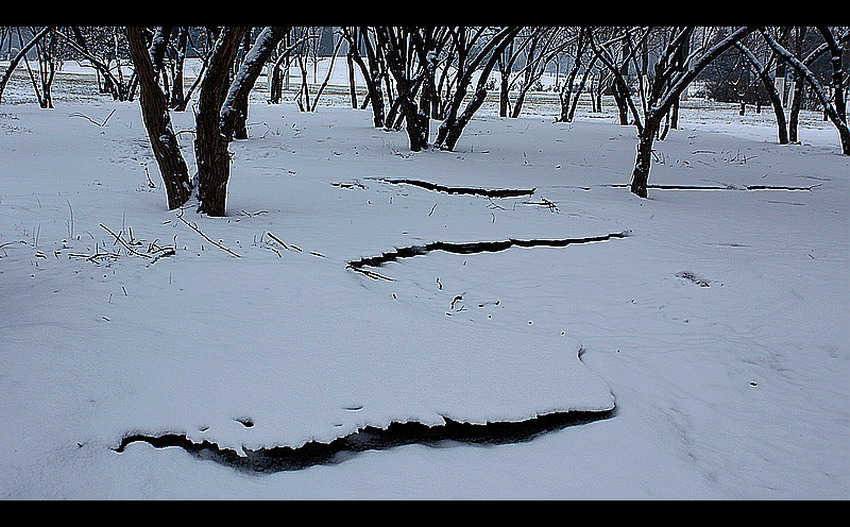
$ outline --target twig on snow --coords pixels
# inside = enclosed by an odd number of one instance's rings
[[[199,229],[193,225],[183,218],[183,209],[180,209],[180,211],[177,215],[178,219],[202,237],[208,241],[221,250],[235,257],[239,258],[242,256],[237,253],[226,247],[220,243],[213,240]]]

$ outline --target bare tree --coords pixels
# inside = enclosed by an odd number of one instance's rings
[[[688,67],[684,70],[677,62],[676,57],[684,46],[690,46],[695,27],[672,28],[666,45],[660,51],[659,57],[653,68],[653,76],[644,90],[640,90],[642,101],[642,111],[638,111],[632,97],[628,96],[628,102],[638,132],[639,142],[629,190],[640,197],[647,198],[647,186],[652,160],[653,144],[661,128],[661,124],[681,94],[706,66],[741,39],[757,29],[753,27],[743,27],[732,30],[712,43],[705,43],[689,54],[686,61]],[[617,68],[613,66],[610,58],[602,47],[596,46],[601,60],[614,72]],[[624,92],[628,92],[628,86],[623,76],[615,74],[615,81]]]
[[[334,68],[336,58],[344,39],[336,39],[336,43],[333,45],[331,55],[325,58],[328,64],[323,81],[318,83],[318,68],[321,61],[320,52],[321,36],[329,34],[333,37],[333,33],[325,33],[332,29],[328,27],[300,27],[292,29],[296,32],[297,43],[292,46],[295,61],[300,70],[301,84],[296,97],[296,102],[300,110],[304,112],[314,112],[318,107],[318,101],[327,87]],[[313,85],[318,85],[316,93],[311,96],[310,87],[310,77],[312,73]]]
[[[560,112],[557,122],[572,122],[577,106],[579,98],[586,84],[587,79],[597,59],[596,55],[593,55],[589,63],[585,64],[584,57],[589,50],[588,39],[589,28],[581,27],[577,29],[578,34],[570,40],[574,41],[575,47],[572,52],[572,65],[558,93],[560,105]],[[581,71],[581,79],[577,86],[576,79]]]
[[[525,48],[533,42],[533,38],[525,38],[519,37],[509,42],[497,59],[496,68],[499,73],[499,117],[508,117],[510,113],[510,91],[515,82],[512,82],[512,73]],[[532,30],[535,28],[528,28]]]
[[[762,63],[752,50],[741,41],[735,44],[759,79],[767,94],[772,106],[777,123],[778,139],[779,144],[785,144],[789,143],[787,121],[782,102],[782,96],[774,81],[774,77],[770,73],[770,66],[774,62],[772,58]]]
[[[386,67],[376,49],[377,45],[375,41],[374,31],[365,26],[342,27],[343,37],[348,41],[349,47],[348,56],[359,68],[367,89],[367,97],[364,101],[362,108],[367,104],[371,105],[374,126],[379,128],[385,126],[385,104],[382,84],[386,74]],[[361,46],[366,53],[365,61],[360,52]]]
[[[144,37],[144,29],[132,26],[125,29],[132,57],[139,78],[140,90],[140,103],[143,119],[166,191],[169,210],[179,208],[189,200],[193,187],[186,163],[180,150],[176,135],[173,130],[168,107],[168,100],[157,81],[156,71]]]
[[[220,124],[220,113],[228,93],[230,82],[230,72],[243,37],[248,28],[240,26],[228,26],[221,30],[209,60],[209,63],[200,88],[196,118],[196,137],[194,145],[198,172],[197,183],[198,211],[213,216],[224,216],[226,212],[227,187],[230,176],[230,154],[228,150],[230,139],[221,133]]]
[[[248,139],[247,120],[250,92],[261,73],[264,66],[283,37],[290,32],[290,27],[272,26],[262,30],[245,56],[237,73],[234,78],[221,111],[221,122],[220,127],[223,135],[228,138],[243,139]]]
[[[652,32],[651,28],[608,27],[610,28],[594,28],[589,34],[594,54],[607,70],[607,75],[600,74],[596,85],[598,105],[595,111],[601,111],[601,95],[608,81],[617,106],[620,125],[629,124],[628,114],[636,115],[637,111],[633,99],[633,92],[636,91],[645,107],[646,93],[646,81],[649,76],[647,70],[648,40]],[[639,86],[634,91],[630,79],[630,70],[634,70],[634,75]]]
[[[52,28],[40,38],[29,40],[34,44],[33,48],[36,50],[37,68],[34,72],[26,53],[21,56],[23,60],[37,99],[39,106],[46,109],[53,108],[52,87],[59,58],[57,51],[57,43],[56,30]],[[22,28],[18,26],[17,30],[20,46],[25,46]],[[30,34],[36,34],[36,28],[29,28]]]
[[[84,27],[72,26],[66,31],[57,31],[58,35],[62,37],[64,42],[70,49],[72,56],[76,56],[80,63],[95,70],[99,85],[100,92],[109,94],[117,101],[123,101],[132,100],[136,84],[135,74],[125,77],[123,69],[122,56],[126,59],[126,52],[123,48],[125,44],[121,38],[122,32],[119,27]],[[154,68],[160,68],[155,63]]]
[[[521,29],[518,25],[496,29],[481,47],[477,46],[479,40],[485,33],[480,30],[469,30],[463,27],[453,28],[452,33],[458,57],[456,65],[457,73],[452,96],[446,112],[446,117],[440,126],[435,144],[442,149],[453,151],[466,126],[484,102],[487,95],[487,84],[491,73],[500,55]],[[472,86],[473,76],[478,75],[472,95],[462,110],[461,109]]]
[[[764,28],[759,28],[760,32],[769,45],[775,50],[780,57],[793,67],[796,72],[809,83],[821,103],[826,114],[838,131],[841,144],[842,153],[850,156],[850,130],[847,123],[843,92],[840,87],[843,83],[843,71],[840,58],[842,50],[834,36],[830,40],[831,34],[827,28],[820,30],[829,34],[830,36],[824,35],[827,47],[837,46],[839,61],[833,61],[833,81],[839,84],[838,89],[832,87],[839,96],[833,102],[816,76],[806,64],[776,41],[770,33]],[[831,56],[836,57],[836,52],[831,50]],[[836,75],[837,70],[841,75]]]
[[[515,119],[520,115],[524,103],[529,91],[536,88],[547,67],[552,60],[561,50],[567,46],[568,42],[561,39],[563,28],[545,27],[532,27],[523,29],[510,44],[518,40],[522,42],[519,50],[510,56],[510,60],[506,64],[503,58],[504,52],[500,54],[497,60],[502,77],[501,81],[499,114],[503,117],[509,116]],[[512,76],[511,70],[519,57],[523,59],[522,67]],[[509,95],[512,88],[518,88],[516,99],[511,103]],[[506,75],[514,79],[505,79]]]
[[[185,164],[172,131],[166,97],[156,78],[155,60],[156,46],[147,49],[142,28],[128,28],[127,33],[131,43],[132,57],[142,80],[142,104],[144,119],[169,195],[169,207],[181,206],[189,199],[188,192],[195,191],[198,204],[198,212],[214,216],[224,216],[226,212],[227,187],[231,172],[231,156],[228,149],[247,116],[248,96],[272,51],[289,29],[284,27],[265,27],[249,49],[245,50],[244,60],[239,63],[236,59],[249,28],[240,26],[228,26],[211,32],[216,35],[212,50],[206,59],[207,66],[202,80],[195,114],[196,132],[194,147],[197,170],[196,179],[190,181],[185,174]]]
[[[425,63],[417,62],[418,55],[413,47],[423,41],[417,38],[417,32],[421,29],[413,27],[399,27],[379,26],[374,28],[376,39],[386,61],[387,67],[395,82],[397,97],[396,102],[404,119],[410,150],[416,152],[429,148],[429,114],[421,112],[416,100],[423,79],[429,70],[435,67],[436,56],[428,54],[428,50],[423,50],[429,61]],[[387,124],[393,122],[389,119]]]
[[[9,79],[14,71],[30,50],[34,47],[49,33],[54,29],[53,26],[46,26],[35,33],[27,43],[21,46],[18,52],[11,59],[9,64],[0,81],[0,102],[2,102],[2,96]],[[11,27],[7,33],[7,37],[11,43]]]
[[[386,68],[380,60],[381,56],[376,53],[376,44],[371,30],[367,27],[351,26],[353,27],[342,27],[342,34],[349,44],[348,59],[357,65],[365,82],[367,91],[367,97],[364,101],[364,109],[366,104],[371,104],[374,126],[379,128],[385,125],[385,104],[382,83],[386,73]],[[364,50],[366,55],[365,61],[360,53],[361,46]]]

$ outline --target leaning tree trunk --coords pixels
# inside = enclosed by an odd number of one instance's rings
[[[647,198],[647,186],[652,160],[653,142],[660,127],[661,119],[661,115],[653,111],[649,111],[647,115],[643,128],[639,131],[639,139],[635,163],[633,170],[630,188],[631,192],[642,198]]]
[[[258,36],[254,44],[246,55],[234,79],[222,108],[220,126],[224,135],[229,138],[248,139],[247,119],[249,104],[249,95],[265,64],[277,46],[280,40],[289,32],[290,27],[266,27]]]
[[[501,30],[497,36],[486,45],[461,78],[457,80],[457,87],[447,112],[447,117],[440,126],[435,144],[439,149],[453,151],[465,128],[474,115],[483,104],[488,93],[486,87],[491,73],[498,59],[520,30],[516,25]],[[472,72],[480,69],[477,66],[483,62],[471,99],[467,104],[464,110],[460,113],[460,107],[465,98],[472,79]]]
[[[387,76],[382,65],[379,61],[379,56],[369,37],[369,33],[367,27],[362,27],[361,34],[369,65],[369,71],[368,76],[365,66],[361,65],[363,75],[366,80],[370,103],[372,107],[373,117],[373,123],[376,128],[383,128],[387,123],[385,112],[386,112],[382,83]]]
[[[843,106],[836,107],[831,101],[829,97],[813,72],[802,62],[777,42],[762,28],[761,33],[770,46],[788,63],[796,70],[800,77],[803,77],[809,84],[822,105],[827,117],[837,129],[840,139],[842,154],[850,156],[850,130],[844,116],[839,113]]]
[[[169,210],[175,209],[186,203],[190,197],[193,186],[188,173],[188,169],[179,147],[176,136],[173,131],[166,97],[158,84],[141,28],[137,27],[128,27],[126,31],[129,47],[138,77],[140,86],[140,104],[144,121],[161,176],[165,186]]]
[[[225,27],[209,60],[209,65],[200,89],[196,122],[195,150],[198,172],[198,212],[214,216],[224,216],[226,212],[227,185],[230,175],[230,155],[228,148],[230,141],[221,133],[219,125],[220,111],[225,100],[229,84],[230,70],[246,29],[245,27]]]
[[[775,84],[766,80],[762,82],[764,83],[768,97],[774,110],[776,120],[779,144],[789,144],[788,129],[785,113],[782,104],[781,96]],[[769,78],[769,75],[765,76]]]
[[[172,86],[171,97],[169,105],[173,108],[179,107],[186,97],[184,87],[184,73],[186,53],[188,45],[188,27],[181,27],[178,34],[177,49],[177,56],[175,62],[172,78]]]
[[[731,46],[756,29],[751,27],[744,27],[735,31],[703,53],[687,71],[676,71],[663,67],[663,63],[656,64],[656,76],[652,84],[645,114],[645,123],[641,126],[635,114],[639,135],[639,143],[630,186],[631,192],[642,198],[647,198],[647,183],[651,166],[653,142],[664,116],[670,111],[672,104],[709,63]],[[689,36],[690,29],[680,34],[684,37]],[[622,80],[621,75],[615,78]]]
[[[845,49],[840,45],[828,27],[818,27],[827,43],[830,54],[830,60],[832,67],[832,83],[833,97],[836,114],[841,121],[845,123],[847,122],[845,94],[845,89],[844,85],[846,76],[842,58],[845,53]]]
[[[590,67],[594,66],[596,58],[586,70],[583,74],[577,90],[575,92],[573,96],[573,100],[571,104],[567,118],[567,122],[572,122],[577,109],[577,106],[579,102],[579,99],[585,88],[587,79],[589,75],[590,71]]]
[[[462,134],[464,129],[478,109],[481,107],[485,100],[487,93],[485,88],[479,87],[476,91],[464,110],[458,117],[446,119],[440,126],[436,143],[442,149],[453,151]]]
[[[528,92],[532,86],[530,81],[523,85],[514,103],[513,108],[511,112],[511,118],[519,118],[525,100]]]
[[[767,67],[763,66],[755,55],[747,48],[742,44],[738,43],[737,47],[742,53],[756,71],[774,110],[777,126],[779,144],[786,144],[789,142],[788,133],[788,127],[784,110],[782,104],[782,97],[773,78],[770,74]]]
[[[618,83],[614,82],[612,86],[612,92],[618,111],[619,125],[628,125],[628,113],[629,111],[626,99],[628,95],[623,93],[622,89]],[[602,94],[600,89],[599,99],[601,102]],[[600,112],[601,110],[601,103],[600,105]]]
[[[580,56],[577,56],[576,60],[568,75],[564,85],[559,94],[560,107],[561,111],[557,122],[569,122],[573,119],[570,112],[572,105],[572,98],[580,96],[578,94],[574,94],[574,85],[578,72],[582,65]]]
[[[430,120],[428,115],[421,112],[415,103],[406,95],[400,95],[401,101],[401,108],[402,114],[405,120],[410,150],[416,152],[428,149],[429,145],[428,140],[429,136]]]

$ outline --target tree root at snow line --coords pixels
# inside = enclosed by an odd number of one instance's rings
[[[616,408],[598,411],[572,411],[552,413],[517,422],[497,422],[481,424],[465,423],[444,418],[445,424],[430,426],[417,422],[392,422],[385,428],[367,426],[347,436],[336,439],[327,443],[312,441],[298,447],[283,446],[254,450],[244,449],[245,455],[241,455],[234,450],[220,447],[209,441],[195,443],[182,434],[168,434],[160,436],[132,435],[125,437],[114,451],[123,453],[128,445],[137,442],[146,442],[156,448],[179,447],[201,459],[208,459],[241,471],[256,473],[269,473],[300,470],[317,465],[341,463],[359,453],[371,450],[382,450],[410,444],[421,444],[429,446],[439,446],[448,442],[494,445],[527,442],[542,434],[613,417]]]

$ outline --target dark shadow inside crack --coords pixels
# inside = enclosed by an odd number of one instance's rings
[[[378,267],[386,263],[416,256],[422,256],[434,251],[439,251],[456,254],[473,254],[504,251],[513,247],[529,248],[540,247],[565,247],[569,245],[592,243],[627,237],[628,232],[619,232],[599,236],[580,238],[530,239],[516,239],[512,238],[505,240],[469,242],[453,242],[437,241],[421,245],[402,247],[389,252],[385,252],[378,256],[366,257],[347,262],[347,268],[363,273],[370,277],[383,276],[369,271],[365,267]]]
[[[326,443],[311,441],[299,447],[281,446],[254,450],[244,449],[244,456],[232,449],[223,448],[210,441],[195,443],[182,434],[168,434],[157,436],[138,434],[126,436],[114,451],[121,454],[132,443],[145,442],[156,448],[179,447],[198,458],[213,461],[240,471],[255,473],[272,473],[301,470],[318,465],[329,465],[341,463],[362,452],[384,450],[406,445],[417,444],[433,447],[445,447],[465,444],[486,445],[502,445],[528,442],[543,434],[554,432],[570,427],[607,419],[614,417],[616,408],[605,410],[556,412],[517,422],[494,422],[482,424],[466,423],[444,418],[445,424],[430,426],[417,422],[393,422],[385,428],[367,426],[351,434]]]
[[[731,185],[673,185],[651,184],[646,188],[660,190],[688,190],[711,191],[751,191],[768,190],[791,191],[809,191],[821,185],[820,184],[809,186],[800,187],[786,186],[752,185],[737,186]],[[629,184],[612,184],[600,186],[614,188],[630,188]]]
[[[428,190],[450,194],[454,194],[471,195],[492,198],[506,198],[528,196],[534,194],[536,188],[526,189],[493,189],[470,187],[452,187],[440,185],[425,181],[408,179],[399,179],[379,178],[382,182],[399,185],[407,185],[414,186]]]

